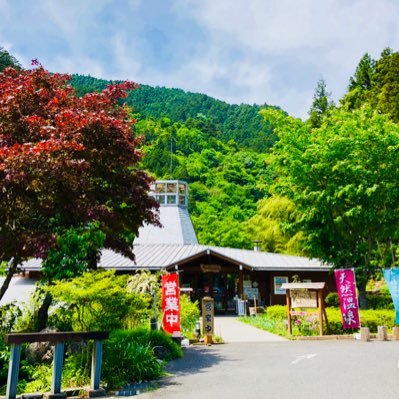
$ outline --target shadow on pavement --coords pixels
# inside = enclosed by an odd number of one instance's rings
[[[191,375],[196,373],[200,373],[204,370],[213,366],[226,359],[225,357],[221,355],[220,351],[214,347],[196,346],[185,349],[183,358],[171,362],[165,371],[170,375],[158,381],[158,387],[170,385],[179,385],[175,377],[180,377],[186,375]]]

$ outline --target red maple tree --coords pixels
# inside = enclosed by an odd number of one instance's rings
[[[147,195],[151,178],[137,167],[142,155],[139,149],[140,138],[133,135],[132,128],[134,121],[126,107],[118,105],[117,100],[126,96],[128,90],[139,88],[137,84],[129,82],[109,86],[101,92],[88,94],[81,98],[77,97],[74,90],[69,84],[70,76],[50,73],[35,61],[35,68],[28,70],[5,69],[0,75],[0,260],[14,259],[12,270],[21,261],[30,257],[44,257],[49,248],[54,244],[55,229],[81,226],[96,220],[106,235],[105,246],[133,258],[130,238],[144,222],[158,223],[157,203]]]

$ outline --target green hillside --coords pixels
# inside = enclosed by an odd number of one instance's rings
[[[248,148],[260,152],[265,151],[274,145],[275,138],[270,125],[263,123],[259,113],[261,107],[268,107],[266,104],[262,106],[245,104],[237,105],[218,100],[204,94],[186,92],[180,89],[171,89],[163,87],[153,87],[142,85],[140,89],[130,93],[127,102],[135,111],[145,118],[151,117],[157,119],[165,116],[176,122],[184,122],[194,119],[201,122],[206,131],[217,133],[220,140],[226,143],[232,139],[242,148]],[[112,82],[88,76],[73,75],[71,82],[80,96],[89,92],[101,90]]]

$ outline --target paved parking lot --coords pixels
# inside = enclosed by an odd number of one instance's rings
[[[327,399],[346,398],[357,399],[392,398],[399,394],[399,341],[379,342],[339,341],[287,341],[280,342],[234,343],[209,347],[192,347],[187,349],[184,358],[171,363],[168,371],[172,374],[161,382],[157,390],[141,395],[143,399],[163,398],[184,399],[239,399],[256,398],[301,399],[318,398]]]

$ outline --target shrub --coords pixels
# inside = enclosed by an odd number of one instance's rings
[[[267,308],[267,314],[253,318],[241,318],[239,319],[254,326],[282,336],[287,336],[287,325],[286,327],[287,313],[286,306],[275,305]],[[395,312],[392,310],[376,310],[370,309],[368,310],[360,310],[361,327],[369,327],[371,333],[377,332],[377,326],[385,325],[390,331],[395,324]],[[332,335],[351,334],[357,330],[350,329],[344,330],[342,324],[342,316],[339,308],[327,307],[326,311],[330,329],[328,333]],[[292,335],[318,335],[319,331],[317,327],[318,320],[314,320],[310,321],[311,316],[304,316],[293,321],[293,328]],[[324,324],[324,332],[327,333],[326,326]],[[299,320],[296,324],[296,320]]]
[[[387,293],[380,292],[380,293],[373,294],[375,293],[368,293],[366,294],[367,302],[369,309],[394,309],[394,305],[392,299],[392,298],[389,292]]]
[[[200,316],[200,312],[198,302],[199,301],[191,302],[190,298],[186,295],[181,295],[180,299],[181,309],[181,325],[182,333],[187,336],[192,336],[195,329],[195,325],[198,320]]]
[[[128,292],[126,285],[128,276],[124,275],[115,275],[115,271],[108,271],[99,270],[91,272],[87,272],[80,276],[68,281],[58,281],[45,289],[52,294],[54,300],[68,305],[73,310],[72,325],[74,330],[110,330],[122,328],[127,321],[134,326],[138,325],[149,316],[149,302],[146,297],[135,292]]]
[[[339,298],[338,293],[334,292],[330,292],[326,297],[325,299],[325,303],[326,307],[339,307]]]
[[[9,355],[9,349],[6,345],[4,340],[4,336],[0,333],[0,387],[2,387],[5,383],[6,385],[8,369]]]
[[[122,341],[133,341],[144,346],[149,346],[151,349],[157,346],[161,346],[166,348],[170,354],[170,357],[165,360],[170,360],[182,357],[182,351],[181,347],[174,342],[169,335],[160,330],[149,330],[145,328],[139,328],[132,330],[121,330],[113,331],[110,336],[110,340],[114,339],[118,339]]]
[[[151,343],[144,344],[136,337],[143,338],[144,334],[140,337],[140,333],[138,333],[134,331],[116,331],[112,333],[110,339],[105,342],[104,353],[103,371],[102,376],[104,380],[110,388],[117,388],[122,386],[127,383],[132,383],[144,380],[149,380],[159,378],[163,372],[163,365],[154,355]]]
[[[360,310],[360,318],[362,327],[369,327],[371,333],[377,332],[377,327],[383,325],[390,329],[395,325],[395,315],[394,311],[390,310],[376,310],[371,309],[367,310]],[[330,327],[330,334],[337,334],[352,333],[354,330],[348,330],[344,331],[342,325],[342,318],[341,313],[339,308],[327,308],[326,310],[329,323]]]
[[[269,306],[266,311],[267,317],[272,320],[283,320],[287,319],[287,307],[283,305],[272,305],[274,306]]]

